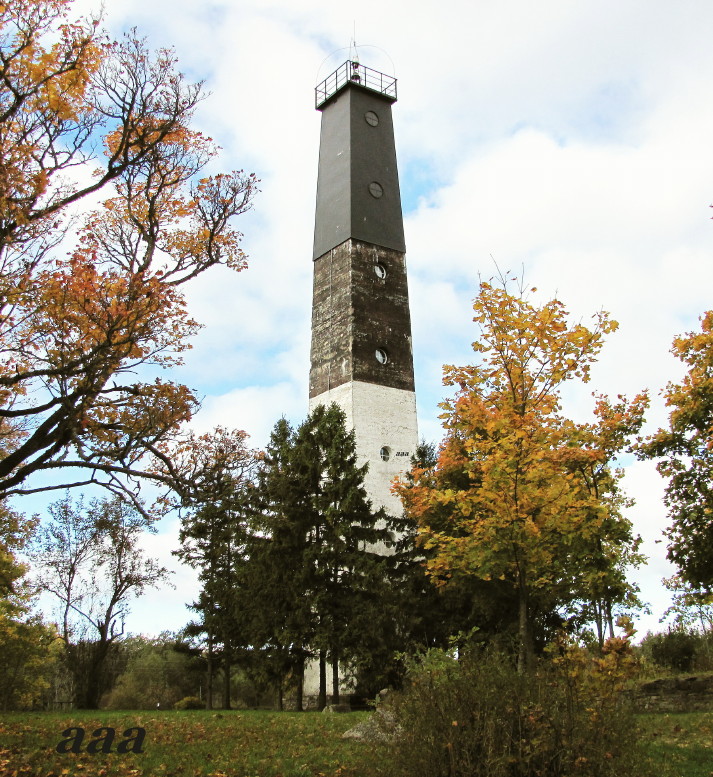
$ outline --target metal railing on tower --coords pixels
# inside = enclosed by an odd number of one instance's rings
[[[397,100],[397,79],[373,69],[365,66],[356,61],[346,61],[315,88],[315,107],[318,108],[350,82],[370,90],[385,95],[393,101]]]

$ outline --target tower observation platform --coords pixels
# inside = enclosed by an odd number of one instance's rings
[[[382,95],[392,103],[397,100],[397,79],[363,65],[356,61],[346,61],[315,88],[315,108],[319,109],[338,92],[349,84],[359,86]]]

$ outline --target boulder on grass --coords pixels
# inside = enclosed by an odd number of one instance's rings
[[[352,711],[350,704],[330,704],[326,705],[322,711],[324,713],[347,713]]]
[[[393,713],[385,709],[378,709],[366,719],[344,733],[341,738],[367,742],[390,742],[399,734],[399,727],[396,723]]]

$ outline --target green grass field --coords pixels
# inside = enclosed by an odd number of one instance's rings
[[[388,774],[379,768],[378,748],[342,739],[341,734],[369,713],[329,714],[252,711],[120,712],[76,712],[71,713],[6,714],[0,717],[0,776],[42,777],[70,775],[118,777],[151,775],[255,777],[368,777]],[[65,729],[75,726],[85,729],[84,751],[93,731],[103,725],[116,729],[115,752],[125,729],[139,726],[147,730],[142,753],[57,753],[55,749]]]
[[[642,738],[651,768],[651,773],[657,777],[713,777],[713,713],[681,713],[679,714],[647,714],[639,717]]]
[[[210,712],[101,712],[6,714],[0,717],[0,776],[5,777],[60,777],[78,775],[85,777],[142,777],[149,775],[193,777],[390,777],[385,746],[342,739],[341,734],[369,713],[331,714],[252,711]],[[640,719],[648,764],[642,764],[642,772],[661,777],[713,777],[713,713],[642,715]],[[117,733],[112,753],[91,754],[84,752],[94,730],[102,726],[115,728]],[[75,726],[86,730],[81,753],[58,754],[55,749],[65,729]],[[142,726],[146,731],[143,753],[115,753],[125,729]]]

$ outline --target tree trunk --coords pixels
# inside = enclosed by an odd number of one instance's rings
[[[339,672],[338,659],[335,651],[333,651],[332,658],[332,704],[340,704],[339,679]]]
[[[101,696],[105,686],[103,674],[105,670],[105,664],[109,649],[109,643],[101,641],[95,642],[83,641],[68,648],[68,656],[76,691],[75,704],[78,709],[98,709]]]
[[[213,647],[212,636],[209,635],[208,640],[207,667],[206,692],[206,709],[210,711],[213,707]]]
[[[277,709],[280,711],[284,711],[283,682],[283,678],[281,674],[277,680],[277,694],[276,692]]]
[[[300,652],[300,657],[296,667],[296,711],[303,711],[304,709],[303,703],[304,687],[304,654]]]
[[[605,637],[604,630],[604,605],[603,600],[594,600],[593,604],[595,615],[595,623],[599,648],[600,652],[603,647]]]
[[[95,655],[91,657],[89,665],[87,668],[86,687],[86,697],[81,708],[95,710],[99,708],[99,702],[102,691],[102,682],[103,660],[104,656],[101,655],[101,645],[97,645]]]
[[[223,663],[223,670],[224,674],[223,681],[223,691],[222,708],[226,710],[231,710],[231,665],[226,647],[225,651],[225,655]]]
[[[318,708],[321,712],[326,706],[326,660],[324,651],[320,650],[319,655],[319,685]]]
[[[526,580],[524,572],[521,570],[518,575],[519,584],[518,623],[519,639],[517,668],[519,673],[523,674],[531,667],[532,652],[531,633],[530,626],[528,602],[528,592]]]
[[[612,609],[612,603],[609,598],[606,602],[606,614],[610,637],[613,638],[614,636],[614,625]]]

